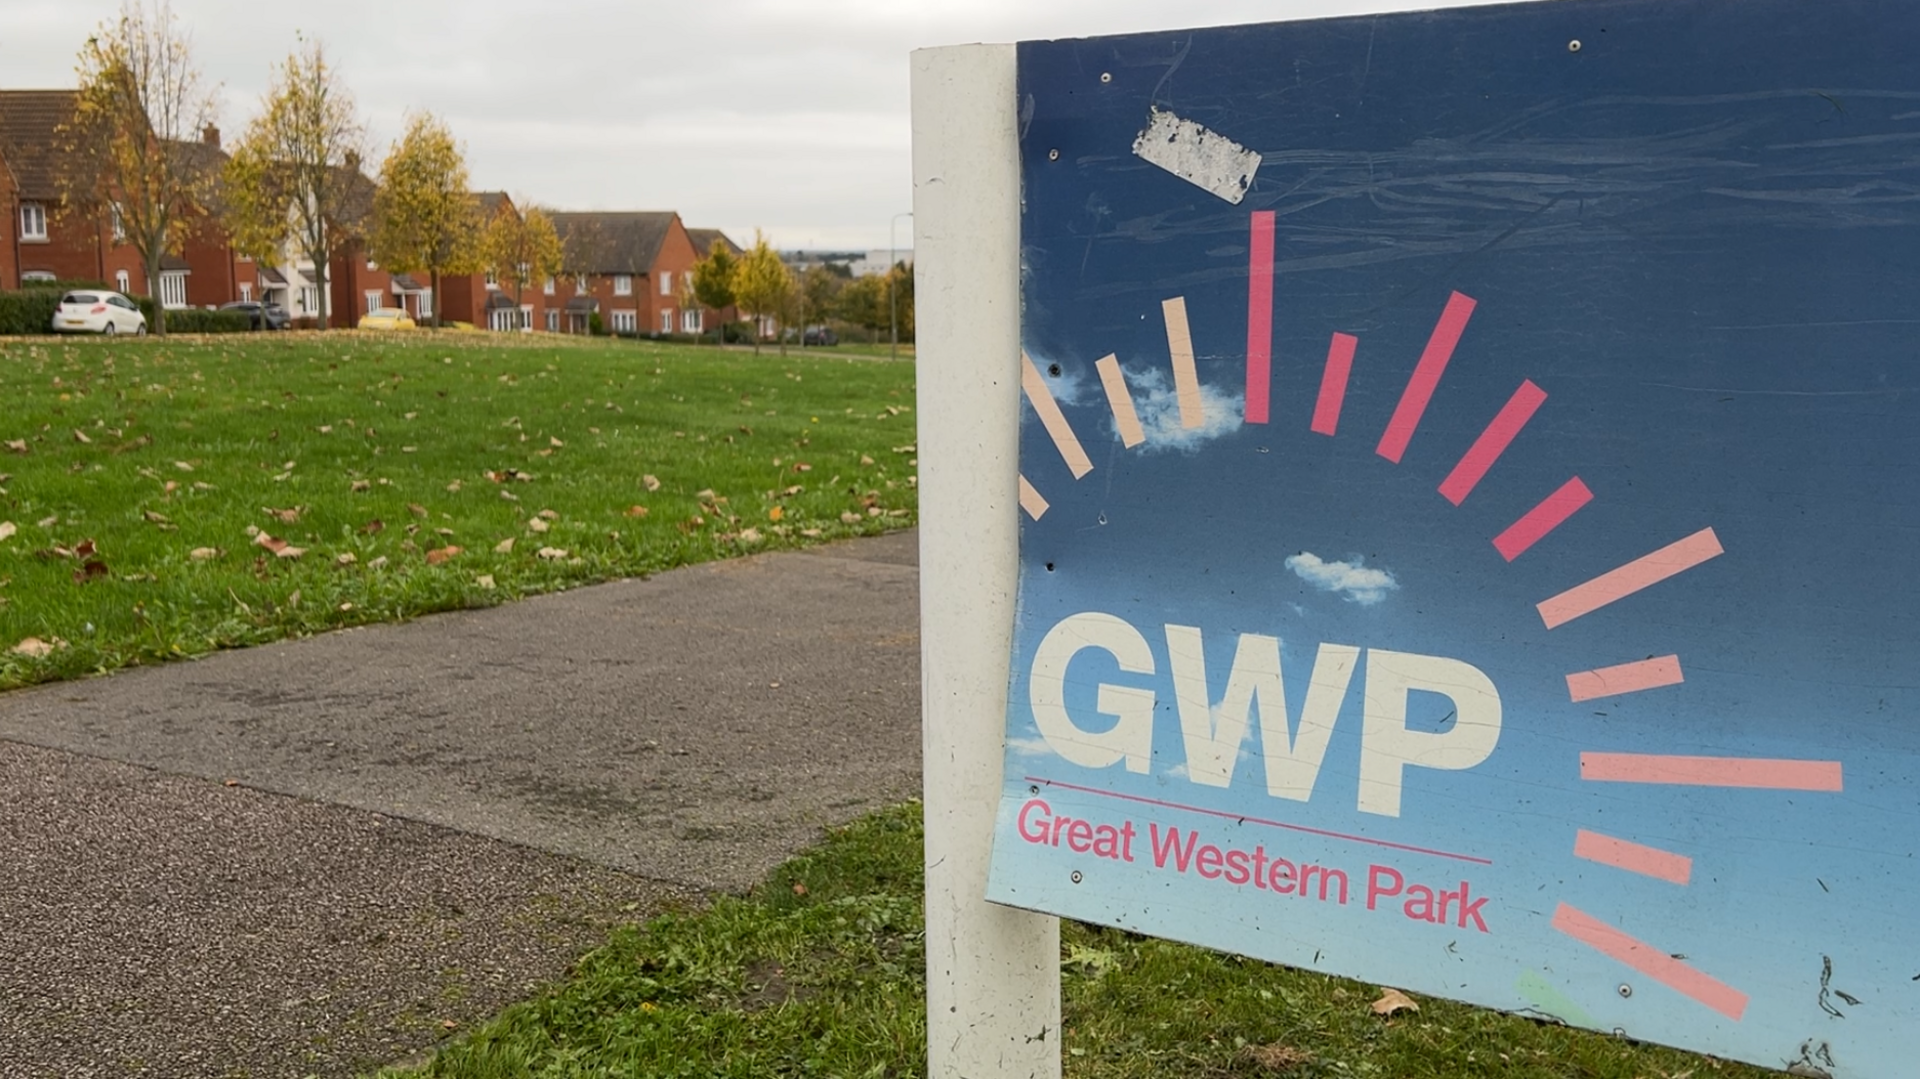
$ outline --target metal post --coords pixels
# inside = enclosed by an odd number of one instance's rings
[[[897,302],[895,283],[893,277],[893,271],[897,261],[897,245],[895,230],[899,219],[903,217],[912,218],[914,212],[909,211],[896,214],[890,219],[890,252],[886,278],[890,312],[890,327],[891,359],[898,360]]]
[[[915,52],[912,59],[915,255],[926,298],[917,308],[927,984],[929,1079],[1056,1079],[1060,1074],[1059,920],[988,903],[984,898],[1003,771],[1005,716],[1018,563],[1017,451],[1020,410],[1019,201],[1015,49],[1009,45],[971,45]]]

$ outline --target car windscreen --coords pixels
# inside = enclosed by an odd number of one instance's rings
[[[62,304],[89,305],[101,302],[99,296],[89,293],[72,292],[62,297]]]

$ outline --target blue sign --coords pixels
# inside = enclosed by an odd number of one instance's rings
[[[1019,55],[1024,327],[1020,590],[1007,719],[1006,779],[989,890],[992,900],[1819,1076],[1910,1076],[1920,1006],[1920,243],[1920,8],[1906,2],[1594,0],[1021,45]]]

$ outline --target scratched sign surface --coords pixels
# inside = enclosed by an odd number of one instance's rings
[[[1021,577],[991,899],[1816,1075],[1910,1077],[1920,1004],[1920,251],[1920,8],[1907,2],[1659,1],[1535,5],[1027,44],[1019,49],[1024,271]]]

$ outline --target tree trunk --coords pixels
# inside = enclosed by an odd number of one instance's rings
[[[158,254],[149,254],[145,260],[149,296],[153,299],[154,313],[154,324],[151,329],[155,335],[164,337],[166,333],[166,311],[163,299],[160,294],[159,284],[161,269]]]
[[[317,321],[318,329],[323,332],[329,329],[331,309],[326,252],[322,251],[316,254],[310,254],[315,263],[315,275],[319,306],[319,315]]]
[[[440,274],[438,265],[430,269],[431,323],[434,330],[441,328],[440,314],[442,301],[440,293]]]

